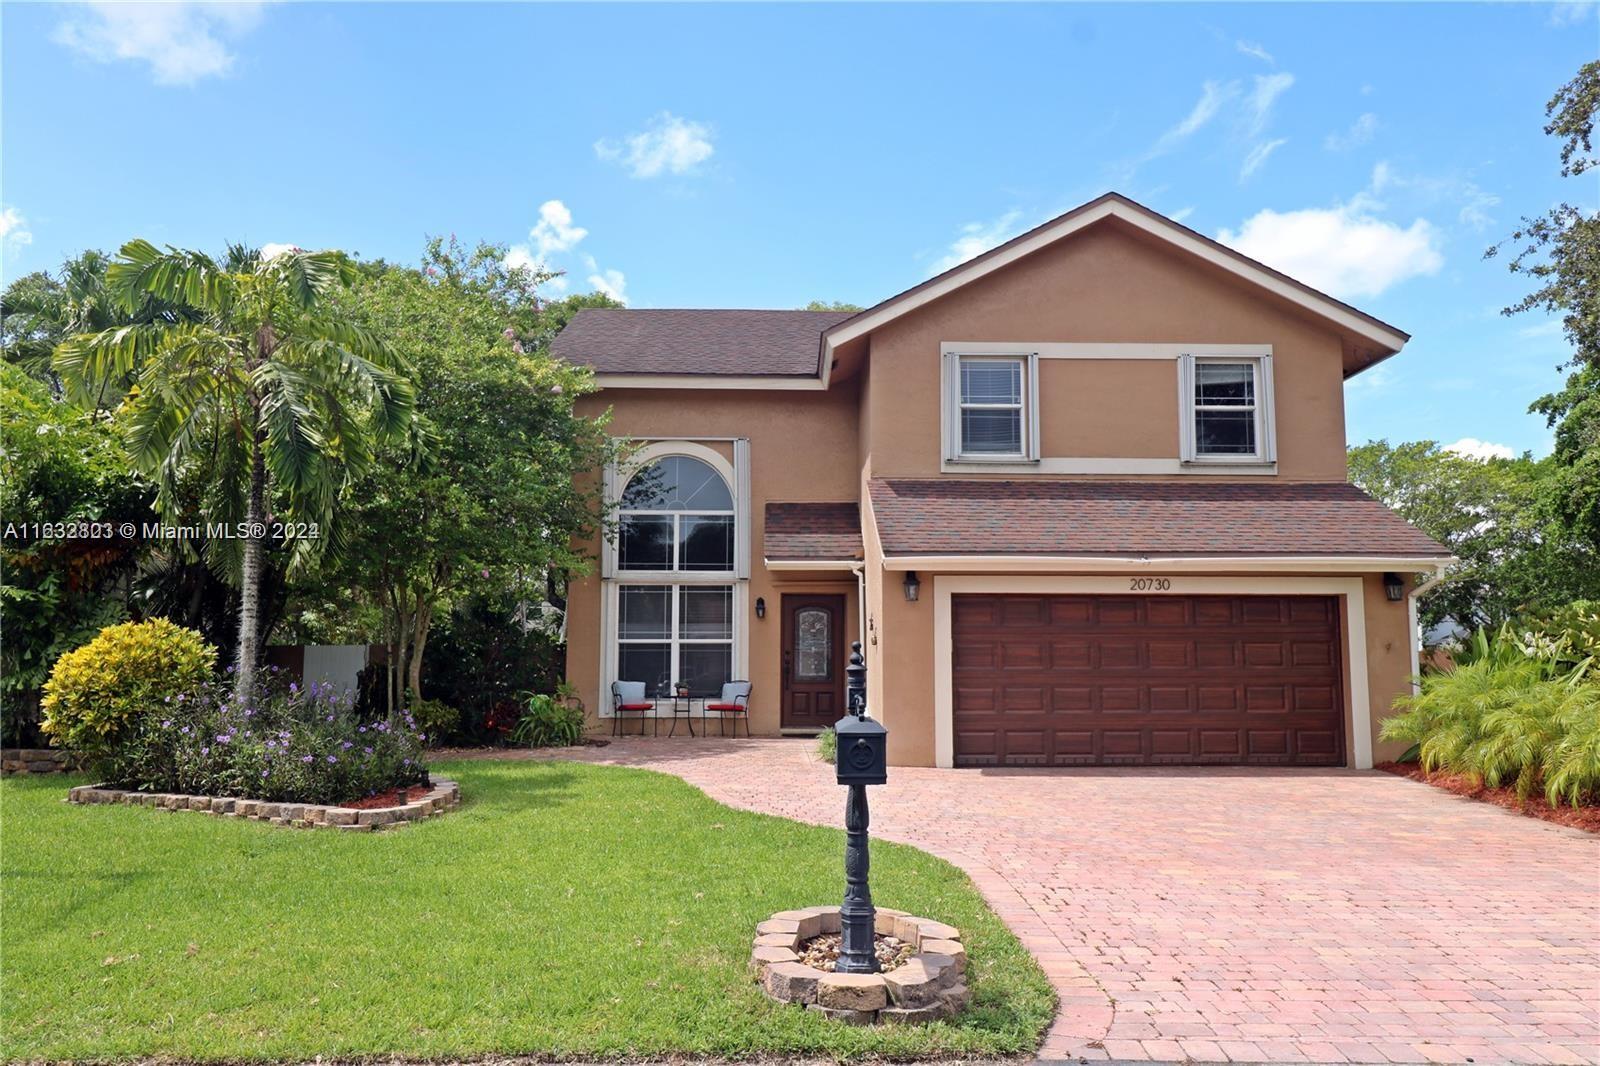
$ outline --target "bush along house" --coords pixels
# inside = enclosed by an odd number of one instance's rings
[[[625,464],[603,473],[619,521],[616,538],[594,545],[600,566],[569,590],[567,675],[605,728],[638,729],[705,705],[745,707],[755,735],[812,734],[843,714],[847,647],[859,638],[869,665],[868,707],[893,732],[892,763],[927,766],[1225,764],[1365,767],[1398,753],[1375,738],[1384,715],[1418,668],[1415,596],[1450,560],[1446,550],[1346,481],[1343,382],[1399,352],[1409,335],[1116,194],[1105,195],[862,312],[584,309],[554,342],[557,356],[593,367],[602,390],[582,401],[587,415],[613,409],[612,431],[635,445]]]

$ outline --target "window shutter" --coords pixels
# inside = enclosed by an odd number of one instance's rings
[[[751,515],[751,477],[750,442],[748,438],[737,438],[733,444],[735,485],[735,559],[736,575],[739,580],[747,580],[751,575],[751,548],[752,538]]]
[[[1180,461],[1185,462],[1192,462],[1197,454],[1194,438],[1194,413],[1193,409],[1194,387],[1194,357],[1190,354],[1183,354],[1178,359],[1178,378],[1180,425]]]
[[[606,463],[602,473],[603,505],[608,516],[615,514],[613,509],[618,501],[617,472],[615,463]],[[614,578],[616,573],[617,549],[615,538],[602,533],[602,539],[600,547],[601,567],[601,575],[604,580]]]

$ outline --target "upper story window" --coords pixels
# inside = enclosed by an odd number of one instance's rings
[[[1036,355],[953,354],[947,355],[946,411],[945,424],[946,454],[949,459],[981,461],[1028,460],[1037,458],[1037,384]]]
[[[1270,357],[1200,356],[1184,355],[1181,362],[1184,401],[1183,458],[1184,462],[1267,463],[1274,461],[1273,427],[1270,415],[1271,395]]]
[[[619,503],[618,570],[638,572],[695,572],[732,573],[735,569],[735,512],[732,492],[723,477],[706,462],[688,455],[668,455],[642,468],[629,480]]]

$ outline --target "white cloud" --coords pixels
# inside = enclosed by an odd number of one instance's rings
[[[596,271],[588,276],[587,281],[594,290],[602,293],[621,303],[626,303],[626,281],[624,273],[615,269],[599,270],[591,257],[589,261],[590,269]]]
[[[1261,44],[1243,40],[1237,40],[1234,45],[1240,53],[1260,60],[1269,64],[1275,64],[1275,59]]]
[[[1375,114],[1368,112],[1359,116],[1347,131],[1342,133],[1336,132],[1328,134],[1324,140],[1325,149],[1338,152],[1347,151],[1370,142],[1378,127],[1378,120]]]
[[[1280,138],[1258,144],[1247,155],[1241,168],[1239,178],[1241,182],[1247,179],[1266,162],[1267,158],[1278,148],[1287,142],[1287,138]]]
[[[1493,459],[1511,459],[1517,455],[1512,448],[1506,445],[1488,442],[1470,437],[1465,437],[1455,442],[1445,446],[1444,450],[1460,456],[1481,461]]]
[[[32,243],[33,237],[26,218],[13,206],[5,206],[0,211],[0,241],[7,252],[14,252],[21,247]]]
[[[260,246],[259,253],[262,260],[271,260],[289,251],[294,250],[297,246],[292,244],[269,242]]]
[[[534,254],[539,261],[546,261],[554,253],[571,250],[587,236],[588,231],[584,228],[573,225],[571,212],[561,200],[552,199],[545,202],[539,207],[539,220],[528,232],[533,242]]]
[[[1225,103],[1237,95],[1239,86],[1235,82],[1222,83],[1208,80],[1202,86],[1201,95],[1187,116],[1174,126],[1165,131],[1146,155],[1147,159],[1169,152],[1206,125],[1215,117]]]
[[[1195,206],[1187,206],[1171,213],[1168,217],[1173,221],[1178,222],[1182,222],[1193,214],[1195,210]]]
[[[202,79],[229,73],[236,59],[228,43],[255,28],[261,18],[263,4],[254,2],[115,2],[98,0],[73,7],[54,32],[54,40],[100,63],[128,60],[147,62],[155,82],[164,85],[191,85]]]
[[[946,254],[934,264],[932,274],[938,274],[970,259],[1008,240],[1018,232],[1017,223],[1021,216],[1021,211],[1011,210],[989,223],[974,222],[963,225],[956,239],[952,241]]]
[[[1238,231],[1219,230],[1218,240],[1306,284],[1342,298],[1374,296],[1409,278],[1437,273],[1443,265],[1438,232],[1429,222],[1419,217],[1407,228],[1375,216],[1376,203],[1364,194],[1345,204],[1283,212],[1264,209],[1245,221]]]
[[[1456,207],[1458,221],[1477,232],[1483,232],[1495,223],[1490,210],[1501,202],[1500,197],[1483,189],[1471,180],[1453,176],[1433,177],[1423,175],[1407,176],[1396,173],[1386,161],[1381,161],[1374,166],[1371,182],[1371,191],[1376,194],[1388,189],[1402,190],[1428,204],[1447,204]]]
[[[1279,72],[1269,75],[1258,75],[1254,77],[1254,85],[1247,102],[1249,112],[1248,116],[1250,136],[1255,136],[1265,128],[1271,116],[1271,112],[1276,100],[1295,83],[1295,78],[1291,73]]]
[[[1553,4],[1549,16],[1549,24],[1554,27],[1562,27],[1581,24],[1586,21],[1595,7],[1593,0],[1574,0],[1574,2],[1564,2]]]
[[[628,135],[620,141],[605,139],[595,142],[594,149],[599,159],[621,163],[636,178],[647,179],[659,176],[664,173],[685,174],[693,172],[696,167],[714,154],[711,128],[705,124],[687,120],[664,111],[655,117],[644,131]]]

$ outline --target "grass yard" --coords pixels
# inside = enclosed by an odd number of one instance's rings
[[[779,909],[838,900],[842,890],[842,833],[724,807],[678,779],[652,772],[566,763],[464,761],[436,767],[463,786],[463,808],[427,823],[381,834],[297,831],[195,814],[63,803],[67,778],[13,778],[1,783],[0,1047],[5,1059],[292,1059],[393,1055],[421,1058],[515,1054],[586,1056],[815,1054],[838,1057],[996,1055],[1031,1052],[1052,1014],[1055,999],[1044,974],[957,868],[910,847],[874,842],[873,881],[876,901],[957,924],[965,932],[975,1006],[958,1021],[919,1027],[854,1028],[766,1001],[745,970],[754,924]]]

